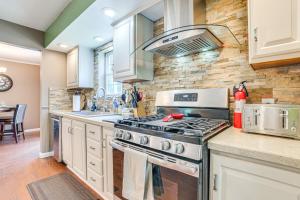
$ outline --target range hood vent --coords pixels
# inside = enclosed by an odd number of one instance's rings
[[[165,32],[140,45],[136,50],[143,50],[169,57],[178,57],[200,52],[212,50],[225,47],[235,47],[239,48],[240,46],[239,42],[227,26],[223,25],[208,24],[204,24],[206,19],[205,6],[205,0],[164,0],[164,26]],[[201,24],[195,25],[195,23],[203,23]]]

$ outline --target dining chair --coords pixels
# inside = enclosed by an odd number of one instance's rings
[[[25,113],[27,106],[26,104],[17,104],[13,117],[13,118],[0,119],[0,128],[1,140],[3,136],[10,135],[14,135],[16,143],[18,143],[19,136],[22,135],[23,135],[23,139],[25,140],[24,127],[24,121]],[[5,129],[6,124],[10,126],[10,129]]]

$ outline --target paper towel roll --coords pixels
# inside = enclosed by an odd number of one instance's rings
[[[81,108],[81,104],[80,95],[76,94],[74,95],[73,96],[73,110],[74,112],[78,112],[81,110],[80,106]]]

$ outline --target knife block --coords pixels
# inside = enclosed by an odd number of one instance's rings
[[[145,108],[143,102],[141,102],[141,101],[137,103],[137,108],[134,108],[134,116],[137,117],[142,117],[146,116]]]

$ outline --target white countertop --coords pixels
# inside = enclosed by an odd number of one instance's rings
[[[102,126],[114,128],[114,122],[115,122],[120,119],[122,119],[122,116],[120,115],[110,115],[96,116],[98,117],[92,116],[87,116],[87,117],[74,114],[72,114],[72,111],[66,110],[50,110],[49,113],[52,114],[64,117],[70,118],[76,120],[82,121],[84,122]]]
[[[236,129],[232,127],[230,127],[213,138],[209,140],[208,147],[213,150],[238,155],[244,157],[252,158],[286,166],[300,169],[300,140],[289,139],[272,136],[268,136],[256,134],[243,133],[240,129]]]

